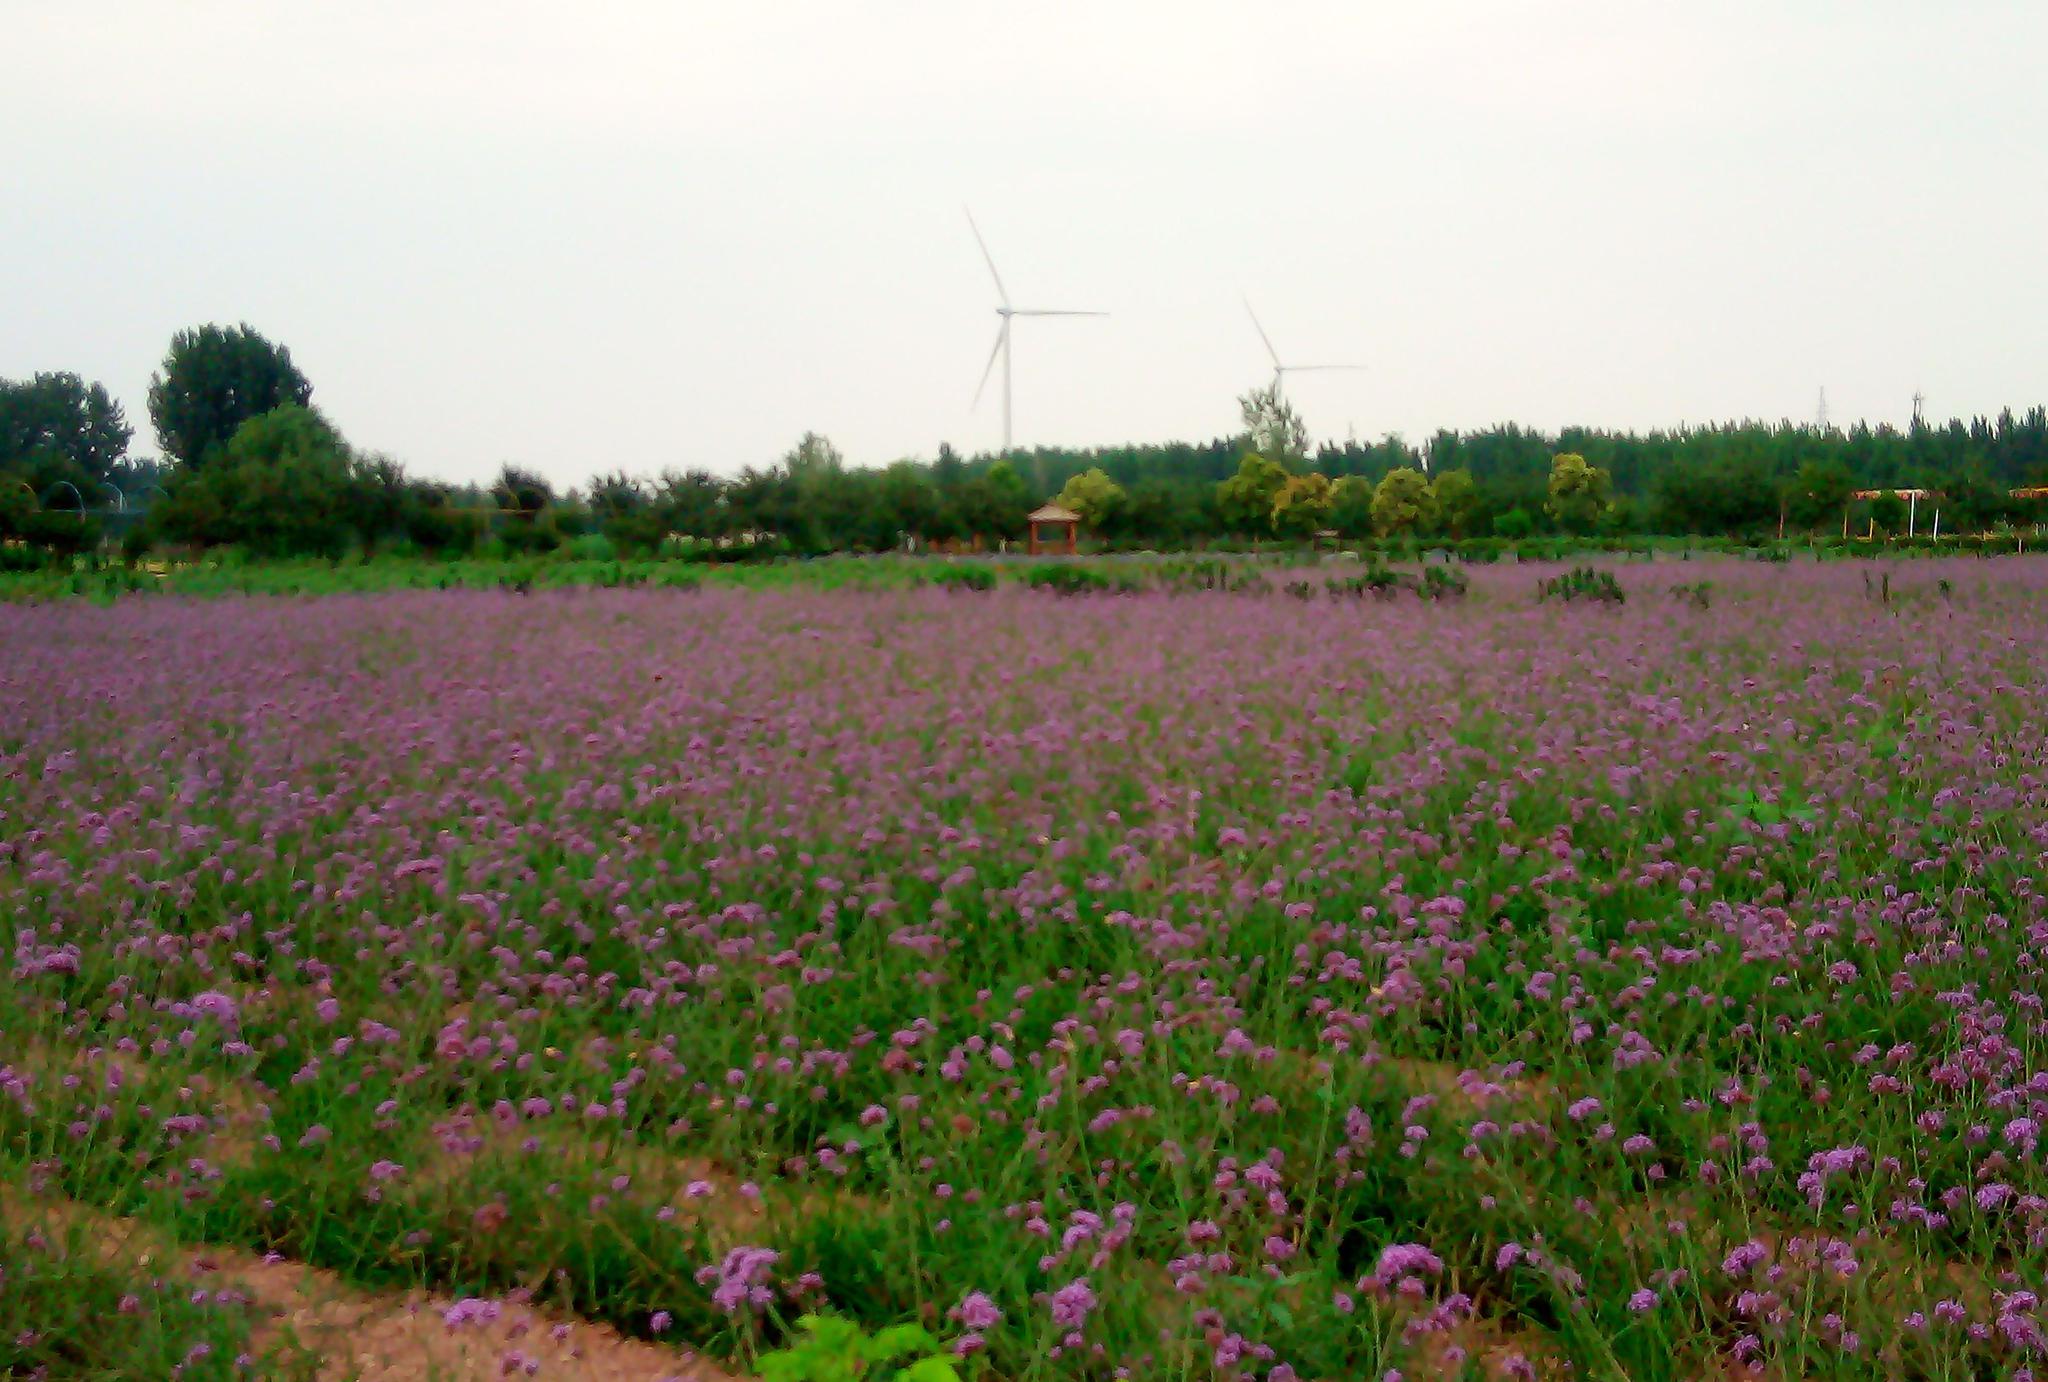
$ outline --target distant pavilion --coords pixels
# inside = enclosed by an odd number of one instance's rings
[[[1077,550],[1077,535],[1081,515],[1056,503],[1048,503],[1028,515],[1028,551],[1031,556],[1050,551],[1062,551],[1066,555],[1074,555]]]

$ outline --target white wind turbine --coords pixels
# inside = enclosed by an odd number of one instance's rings
[[[1244,302],[1248,314],[1274,365],[1273,388],[1276,398],[1281,393],[1286,375],[1299,372],[1362,371],[1367,367],[1351,364],[1321,364],[1291,365],[1283,364],[1279,355],[1256,315],[1247,297]]]
[[[1012,445],[1012,360],[1011,337],[1013,319],[1019,317],[1084,316],[1107,316],[1107,312],[1069,309],[1034,309],[1014,307],[978,228],[969,210],[966,216],[998,291],[999,303],[995,310],[1001,320],[994,346],[974,396],[977,405],[999,356],[1002,362],[1002,435],[1004,453],[1010,452]]]

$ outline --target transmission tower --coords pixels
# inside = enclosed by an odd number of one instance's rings
[[[1924,425],[1924,409],[1925,397],[1924,393],[1917,389],[1912,396],[1912,428],[1917,431]]]
[[[1829,414],[1826,390],[1823,385],[1819,391],[1816,419],[1817,430],[1824,432],[1829,429]]]

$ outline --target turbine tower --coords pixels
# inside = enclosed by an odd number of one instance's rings
[[[994,346],[974,396],[974,402],[977,406],[999,356],[1002,362],[1002,428],[1003,450],[1006,455],[1012,448],[1012,360],[1011,337],[1013,320],[1018,317],[1107,316],[1107,312],[1071,309],[1020,308],[1013,306],[990,252],[969,210],[967,219],[998,291],[999,303],[995,310],[999,318],[999,327]]]
[[[1244,304],[1253,324],[1273,363],[1274,369],[1272,388],[1277,398],[1282,392],[1285,376],[1289,373],[1335,371],[1362,371],[1365,366],[1350,364],[1320,364],[1292,365],[1284,364],[1247,298]]]

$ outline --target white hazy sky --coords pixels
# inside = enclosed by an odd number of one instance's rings
[[[1518,422],[1641,428],[1738,416],[1809,417],[1825,384],[1835,419],[1905,420],[1916,387],[1939,417],[2048,399],[2048,5],[2038,0],[1481,0],[1040,4],[622,0],[0,0],[0,377],[70,368],[115,390],[150,453],[145,384],[177,327],[244,320],[288,345],[346,435],[445,479],[479,478],[512,459],[571,483],[600,468],[767,463],[807,428],[826,432],[858,463],[997,443],[999,409],[968,404],[994,336],[994,294],[960,210],[971,204],[1019,305],[1101,307],[1108,320],[1021,323],[1015,377],[1019,444],[1208,438],[1235,427],[1235,396],[1269,372],[1238,296],[1249,293],[1285,356],[1358,361],[1370,372],[1298,377],[1289,390],[1320,438]]]

